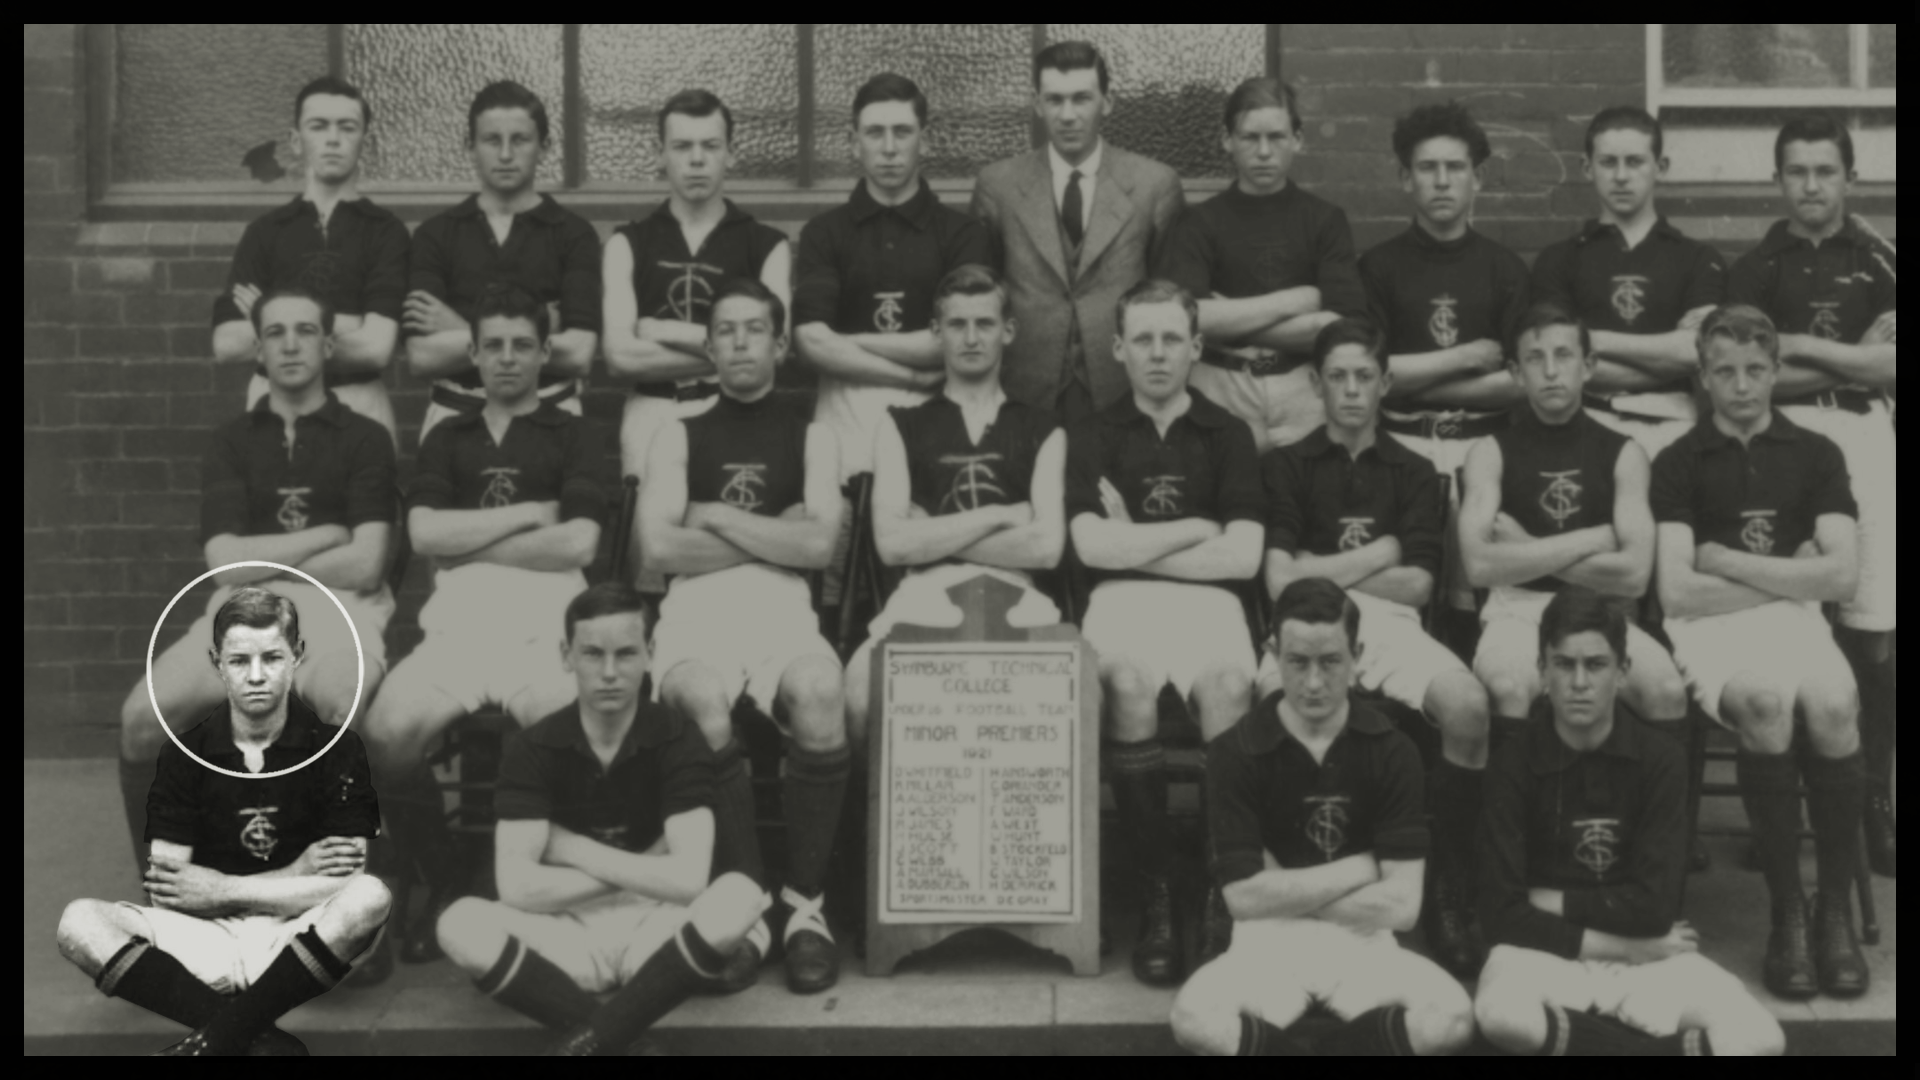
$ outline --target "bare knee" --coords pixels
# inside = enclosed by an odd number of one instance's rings
[[[113,903],[95,899],[78,899],[69,903],[63,911],[56,933],[56,939],[61,955],[91,975],[97,975],[108,959],[132,936],[116,917],[118,909]]]
[[[843,675],[838,664],[823,657],[808,657],[791,665],[781,679],[780,695],[793,729],[795,739],[803,748],[811,750],[832,750],[844,744],[846,731]]]
[[[1203,736],[1209,740],[1223,732],[1242,716],[1249,707],[1253,684],[1247,673],[1237,668],[1217,668],[1202,674],[1195,682],[1192,695],[1203,731]]]
[[[1440,729],[1449,759],[1470,767],[1481,767],[1485,761],[1490,722],[1489,716],[1490,700],[1486,689],[1471,674],[1455,671],[1435,678],[1427,689],[1423,704]]]
[[[1543,998],[1536,981],[1528,975],[1529,964],[1526,955],[1508,946],[1497,946],[1490,955],[1479,982],[1478,993],[1473,1002],[1472,1015],[1480,1031],[1497,1047],[1510,1053],[1530,1053],[1543,1045],[1546,1037]]]
[[[721,952],[731,951],[762,916],[772,901],[763,889],[744,874],[731,871],[714,880],[689,906],[689,920],[705,941]]]
[[[136,689],[123,706],[121,714],[121,759],[130,762],[146,762],[156,760],[168,738],[166,732],[146,695],[144,683]]]
[[[360,874],[353,877],[335,897],[328,911],[331,932],[322,936],[352,946],[355,953],[387,922],[391,904],[391,896],[386,886],[379,878],[366,874]]]
[[[1106,697],[1110,736],[1122,742],[1137,742],[1152,738],[1158,730],[1157,700],[1160,689],[1140,667],[1124,660],[1102,662],[1102,682]]]
[[[1238,1050],[1241,1022],[1238,1010],[1207,995],[1182,992],[1176,999],[1169,1018],[1173,1033],[1178,1045],[1192,1053],[1219,1056],[1230,1056]]]
[[[314,671],[301,688],[301,693],[324,722],[334,726],[347,722],[351,716],[366,716],[384,674],[383,666],[370,660],[366,665],[363,682],[356,660],[349,658],[332,657]]]
[[[1715,1056],[1738,1056],[1775,1057],[1784,1055],[1786,1042],[1783,1029],[1776,1018],[1756,1001],[1749,998],[1736,1009],[1726,1010],[1726,1015],[1715,1017],[1706,1029]]]
[[[1482,672],[1479,677],[1485,688],[1491,709],[1502,716],[1517,718],[1527,717],[1538,691],[1538,680],[1532,673],[1502,670]]]
[[[703,665],[689,661],[676,664],[663,678],[660,696],[662,701],[692,719],[699,728],[711,748],[718,751],[733,740],[730,702],[723,683],[718,674]]]
[[[473,974],[483,974],[500,956],[509,935],[496,916],[494,903],[474,897],[464,897],[451,904],[440,917],[436,925],[436,937],[443,951],[461,968]]]
[[[1798,695],[1799,710],[1804,717],[1809,739],[1816,753],[1824,757],[1843,757],[1859,749],[1857,690],[1849,683],[1841,685],[1837,679],[1803,684]]]
[[[1471,1042],[1475,1024],[1473,1004],[1462,989],[1450,994],[1447,999],[1408,1008],[1405,1020],[1410,1043],[1415,1053],[1424,1056],[1446,1055],[1461,1051]]]
[[[1728,684],[1721,697],[1721,713],[1737,729],[1742,746],[1749,750],[1772,754],[1785,753],[1791,747],[1793,716],[1787,699],[1775,687],[1741,680]]]
[[[1651,670],[1643,670],[1640,666],[1634,669],[1633,691],[1639,711],[1649,719],[1663,721],[1676,720],[1685,717],[1689,704],[1687,687],[1683,678],[1671,664],[1665,664]]]

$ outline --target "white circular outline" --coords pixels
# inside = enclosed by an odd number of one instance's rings
[[[303,570],[268,561],[247,560],[209,569],[179,590],[163,611],[150,638],[146,666],[146,689],[158,723],[177,748],[203,767],[230,777],[251,780],[274,778],[297,772],[326,754],[346,732],[357,712],[364,686],[365,667],[364,650],[358,631],[342,602],[333,591]],[[329,597],[340,612],[354,640],[358,662],[356,691],[348,714],[326,746],[302,763],[277,771],[256,773],[235,771],[213,765],[186,748],[165,720],[158,707],[152,676],[153,661],[159,632],[171,610],[186,593],[201,582],[225,571],[243,567],[268,567],[304,578]]]

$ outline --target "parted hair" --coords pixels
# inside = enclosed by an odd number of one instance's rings
[[[262,333],[262,323],[264,311],[271,302],[286,299],[304,299],[316,305],[320,314],[320,321],[323,333],[331,335],[333,329],[334,313],[330,303],[317,292],[302,286],[287,286],[274,289],[259,298],[250,308],[248,316],[257,336]]]
[[[670,115],[678,114],[698,118],[704,118],[718,112],[723,118],[727,142],[731,143],[734,130],[734,119],[730,110],[718,96],[705,89],[694,88],[680,91],[669,98],[658,112],[657,119],[658,134],[663,143],[665,139],[665,124]]]
[[[1757,307],[1745,304],[1723,304],[1712,311],[1703,321],[1698,331],[1696,344],[1699,356],[1704,361],[1709,343],[1716,338],[1724,338],[1743,345],[1758,345],[1777,363],[1780,357],[1779,335],[1776,326],[1768,315]]]
[[[1115,313],[1116,333],[1124,334],[1125,312],[1129,307],[1171,302],[1180,304],[1189,316],[1190,333],[1199,334],[1198,304],[1189,291],[1173,281],[1162,278],[1147,278],[1137,283],[1122,294],[1116,304]]]
[[[543,102],[534,92],[517,82],[510,80],[500,80],[487,85],[471,101],[468,117],[469,121],[468,144],[474,141],[479,116],[486,111],[497,109],[524,109],[534,122],[541,142],[546,143],[549,137],[549,119]]]
[[[1491,149],[1488,137],[1466,106],[1457,101],[1422,105],[1396,121],[1392,136],[1393,150],[1403,168],[1412,169],[1412,154],[1420,144],[1430,139],[1444,137],[1457,139],[1466,145],[1472,165],[1477,168],[1491,156]]]
[[[1234,132],[1240,119],[1248,112],[1264,108],[1283,108],[1287,113],[1292,134],[1299,135],[1303,128],[1303,120],[1298,104],[1296,91],[1292,85],[1272,77],[1254,77],[1242,81],[1228,96],[1223,111],[1223,123],[1229,135]]]
[[[645,636],[650,639],[657,614],[651,602],[635,588],[623,582],[609,581],[594,585],[579,594],[570,601],[564,613],[565,640],[570,646],[576,623],[616,614],[637,613],[641,614]]]
[[[1590,355],[1592,351],[1590,330],[1581,319],[1565,306],[1552,302],[1543,302],[1532,305],[1525,313],[1516,328],[1513,343],[1517,357],[1520,340],[1530,333],[1536,333],[1552,326],[1573,326],[1577,331],[1583,355]]]
[[[535,328],[538,340],[544,343],[548,339],[551,327],[547,307],[522,288],[509,284],[497,283],[486,288],[476,302],[471,313],[470,322],[474,330],[474,341],[477,346],[479,339],[478,332],[481,321],[489,317],[523,318],[529,320]]]
[[[1789,143],[1798,141],[1810,143],[1828,141],[1837,144],[1845,170],[1852,173],[1855,160],[1853,142],[1844,122],[1834,114],[1822,112],[1795,116],[1785,122],[1776,136],[1774,155],[1776,170],[1782,168],[1784,149]]]
[[[850,121],[857,128],[862,110],[869,105],[882,102],[903,101],[910,103],[921,126],[925,127],[928,121],[929,106],[927,97],[913,80],[897,73],[885,72],[868,79],[855,93]]]
[[[228,630],[236,625],[254,628],[279,627],[294,655],[299,656],[303,649],[300,633],[297,607],[291,599],[259,586],[245,586],[235,590],[223,603],[217,612],[212,624],[212,649],[217,656],[222,650]]]
[[[784,333],[786,311],[780,297],[757,278],[732,276],[725,279],[715,293],[708,310],[708,328],[710,332],[722,300],[732,297],[745,297],[761,302],[767,306],[775,337]]]
[[[1585,153],[1591,158],[1597,137],[1606,132],[1616,130],[1631,130],[1650,135],[1653,155],[1657,159],[1664,157],[1664,135],[1661,122],[1643,107],[1629,105],[1618,105],[1601,110],[1590,122],[1585,135]]]
[[[371,107],[357,87],[334,75],[323,75],[310,81],[301,88],[296,95],[294,121],[295,127],[299,125],[305,100],[310,97],[318,95],[341,96],[357,102],[361,112],[362,126],[370,125],[372,117]]]
[[[942,304],[947,297],[958,295],[976,296],[992,293],[999,295],[1000,313],[1003,319],[1007,316],[1008,296],[1003,278],[989,267],[975,263],[967,263],[956,267],[944,275],[936,287],[933,304],[936,320],[943,311]]]
[[[1270,619],[1271,632],[1277,642],[1282,624],[1289,620],[1312,624],[1342,623],[1347,634],[1350,650],[1357,648],[1360,611],[1345,590],[1328,579],[1319,577],[1303,577],[1290,582],[1274,600]]]
[[[1033,83],[1036,91],[1040,89],[1042,72],[1049,69],[1064,72],[1092,68],[1096,73],[1098,86],[1102,95],[1109,93],[1110,75],[1105,58],[1094,45],[1086,41],[1070,40],[1053,43],[1040,50],[1035,56],[1033,64]]]
[[[1625,613],[1619,604],[1594,590],[1581,586],[1570,586],[1557,593],[1544,610],[1539,625],[1538,641],[1540,658],[1544,660],[1552,648],[1574,634],[1591,631],[1600,632],[1618,661],[1626,659],[1627,622]]]
[[[1324,372],[1325,362],[1333,350],[1346,345],[1357,345],[1376,360],[1382,373],[1388,372],[1389,364],[1388,342],[1384,330],[1370,318],[1359,316],[1345,316],[1322,328],[1315,337],[1312,356],[1314,371]]]

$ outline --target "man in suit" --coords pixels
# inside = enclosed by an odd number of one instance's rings
[[[1119,295],[1146,276],[1169,228],[1185,206],[1177,174],[1170,167],[1103,142],[1101,126],[1113,107],[1105,58],[1088,42],[1066,41],[1047,46],[1034,60],[1035,111],[1047,128],[1049,146],[989,165],[978,175],[971,210],[991,227],[997,259],[1010,289],[1010,312],[1021,331],[1006,351],[1003,378],[1008,395],[1029,405],[1052,410],[1070,425],[1130,392],[1123,368],[1098,358],[1115,333],[1113,315]]]

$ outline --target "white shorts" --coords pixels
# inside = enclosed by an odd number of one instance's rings
[[[729,702],[738,699],[744,689],[768,716],[772,716],[780,680],[794,662],[813,655],[839,662],[831,645],[822,637],[807,581],[794,572],[755,562],[695,576],[677,577],[670,585],[654,635],[653,691],[656,701],[667,678],[677,664],[692,662],[704,665],[723,680]]]
[[[1885,403],[1877,400],[1866,415],[1818,405],[1784,405],[1781,412],[1796,424],[1832,439],[1843,452],[1854,497],[1858,504],[1858,548],[1859,582],[1855,596],[1840,608],[1839,623],[1859,631],[1884,632],[1896,629],[1896,436]]]
[[[621,891],[585,902],[567,911],[545,914],[521,911],[498,902],[484,901],[510,934],[564,972],[583,990],[593,994],[613,990],[630,980],[650,956],[670,940],[687,918],[686,908]]]
[[[964,614],[946,593],[948,589],[982,575],[990,576],[1022,589],[1024,595],[1007,612],[1008,625],[1017,629],[1054,625],[1061,621],[1061,614],[1052,600],[1033,587],[1031,579],[1022,572],[970,563],[949,563],[909,573],[890,596],[883,611],[868,624],[868,639],[877,642],[901,624],[941,628],[956,627],[963,621]]]
[[[691,418],[711,410],[720,398],[717,394],[705,398],[684,400],[657,397],[630,392],[625,402],[619,436],[622,474],[643,478],[646,455],[655,434],[670,420]],[[643,592],[660,593],[668,587],[663,573],[645,569],[641,560],[636,506],[636,519],[633,523],[629,566],[634,568],[635,585]]]
[[[1793,702],[1801,685],[1817,681],[1825,686],[1854,686],[1853,674],[1817,604],[1782,599],[1741,611],[1690,619],[1666,619],[1665,627],[1675,649],[1675,659],[1698,704],[1718,722],[1731,726],[1721,715],[1721,699],[1727,684],[1740,675],[1778,691],[1783,701]]]
[[[865,386],[823,375],[819,380],[814,420],[825,425],[838,438],[840,451],[840,478],[843,484],[851,476],[872,471],[875,436],[879,425],[887,416],[889,407],[918,405],[931,399],[931,393],[896,388]]]
[[[582,386],[579,380],[555,382],[538,390],[538,395],[543,399],[551,398],[566,391],[570,386],[576,391],[570,396],[558,402],[557,407],[575,416],[583,415],[581,397]],[[430,397],[423,417],[418,439],[423,444],[429,432],[441,421],[451,416],[460,415],[462,411],[435,402]],[[476,400],[484,401],[482,397],[476,396]]]
[[[1499,679],[1517,681],[1529,688],[1526,695],[1529,699],[1539,696],[1541,685],[1538,664],[1540,655],[1539,628],[1545,609],[1555,594],[1509,586],[1493,587],[1481,612],[1482,631],[1471,667],[1475,676],[1490,686]],[[1652,676],[1675,663],[1657,641],[1629,618],[1627,625],[1627,654],[1633,676]]]
[[[1450,672],[1468,673],[1467,667],[1451,651],[1427,634],[1420,624],[1419,613],[1411,607],[1350,589],[1347,594],[1360,610],[1358,641],[1362,648],[1355,674],[1360,687],[1417,710],[1423,709],[1426,691],[1434,679]],[[1272,649],[1264,647],[1256,683],[1258,698],[1280,688],[1280,671]]]
[[[1616,961],[1571,960],[1536,950],[1501,945],[1494,948],[1482,978],[1481,993],[1514,979],[1525,982],[1530,996],[1538,996],[1543,1003],[1576,1012],[1594,1012],[1614,1018],[1655,1038],[1673,1035],[1684,1027],[1704,1026],[1704,1016],[1750,996],[1741,981],[1699,953],[1682,954],[1647,964],[1634,965]]]
[[[1449,607],[1457,611],[1470,612],[1474,611],[1474,589],[1466,578],[1458,543],[1457,522],[1461,500],[1462,480],[1466,457],[1474,446],[1488,437],[1483,436],[1467,439],[1401,435],[1394,433],[1393,438],[1429,461],[1442,476],[1448,478],[1443,539],[1443,580],[1438,583]]]
[[[141,917],[147,923],[147,940],[176,959],[198,980],[220,993],[237,993],[250,987],[298,934],[315,925],[336,895],[294,917],[265,914],[204,918],[156,907],[149,907],[122,901],[116,906]]]
[[[1239,598],[1223,587],[1186,582],[1116,580],[1099,583],[1093,590],[1083,622],[1083,636],[1102,658],[1124,658],[1138,668],[1154,686],[1170,681],[1183,697],[1190,695],[1195,681],[1205,671],[1224,667],[1238,670],[1251,680],[1257,667],[1245,613]]]
[[[1385,1005],[1416,1006],[1450,1002],[1463,1011],[1469,1006],[1463,987],[1430,959],[1401,948],[1390,931],[1363,934],[1331,922],[1309,918],[1272,918],[1235,922],[1229,950],[1193,974],[1179,994],[1183,1006],[1237,1011],[1285,1028],[1316,1003],[1345,1020]]]
[[[389,395],[383,380],[377,379],[364,382],[338,385],[330,388],[343,405],[355,413],[379,423],[394,439],[396,451],[398,447],[397,424]],[[269,391],[269,383],[265,377],[256,373],[249,382],[246,393],[246,406],[250,411]]]
[[[294,602],[299,618],[299,633],[305,644],[304,663],[309,666],[336,655],[352,659],[356,649],[354,635],[327,593],[303,580],[279,578],[257,584]],[[345,590],[334,590],[359,636],[369,674],[377,676],[384,671],[387,656],[383,634],[395,610],[395,600],[384,582],[378,591],[364,594]],[[222,587],[213,593],[202,616],[190,628],[181,643],[200,653],[212,647],[212,627],[219,609],[233,595],[234,587]]]
[[[1643,410],[1650,414],[1671,417],[1667,419],[1644,418],[1640,415],[1623,416],[1605,409],[1587,408],[1586,413],[1606,428],[1628,436],[1641,446],[1650,460],[1694,427],[1697,420],[1697,406],[1690,394],[1660,393],[1619,395],[1611,399],[1613,406],[1630,411]]]
[[[435,573],[435,588],[418,618],[426,638],[403,663],[471,713],[490,703],[503,706],[529,687],[548,689],[561,699],[573,695],[576,680],[561,667],[565,607],[587,587],[579,571],[543,572],[485,563],[472,563]]]
[[[1198,361],[1192,366],[1188,385],[1248,424],[1259,452],[1298,441],[1325,422],[1324,401],[1314,390],[1311,380],[1311,365],[1305,363],[1282,375],[1257,375]]]

